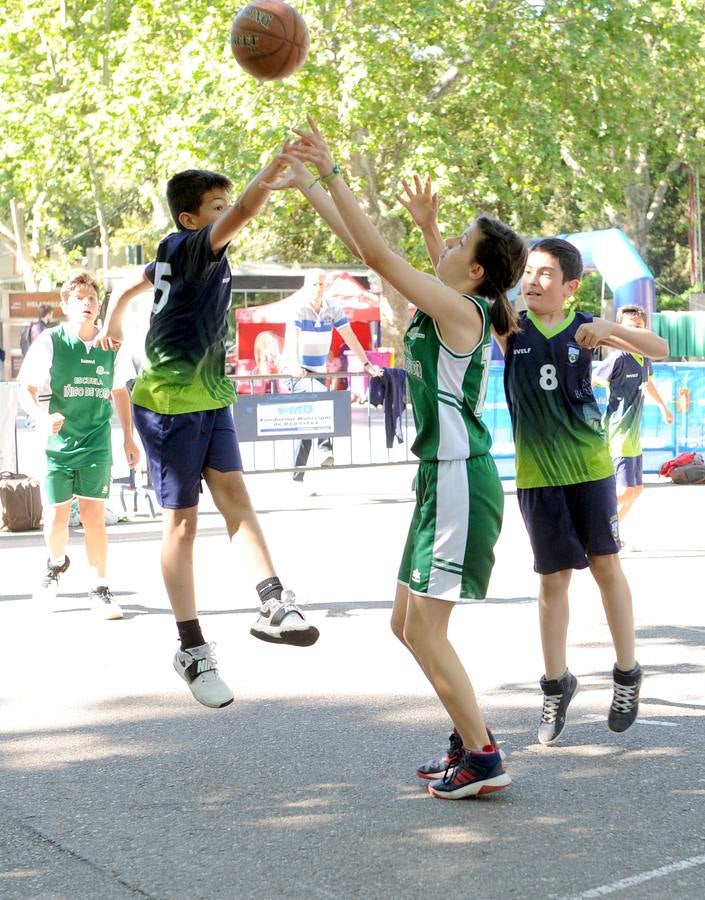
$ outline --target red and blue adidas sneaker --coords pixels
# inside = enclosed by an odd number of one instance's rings
[[[461,760],[453,769],[449,769],[444,777],[429,784],[428,789],[430,794],[441,799],[460,799],[473,796],[480,796],[501,790],[511,784],[511,779],[504,769],[499,751],[488,746],[484,751],[464,750]]]
[[[463,754],[463,747],[462,738],[455,727],[449,738],[449,747],[445,754],[435,758],[419,766],[416,771],[417,777],[427,780],[436,780],[445,776],[446,772],[461,761]],[[502,759],[504,759],[504,753],[499,749],[491,730],[486,728],[490,745],[499,752]]]

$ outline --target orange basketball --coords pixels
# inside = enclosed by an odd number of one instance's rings
[[[234,20],[231,31],[231,48],[236,61],[242,69],[261,81],[285,79],[302,65],[307,55],[310,43],[309,33],[305,21],[295,9],[280,0],[256,0],[240,11]]]

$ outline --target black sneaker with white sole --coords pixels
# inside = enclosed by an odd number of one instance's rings
[[[549,680],[543,677],[539,680],[543,693],[543,704],[542,715],[538,730],[538,739],[541,744],[546,745],[555,742],[564,730],[568,706],[578,690],[578,680],[567,670],[560,678]]]
[[[279,598],[274,597],[262,604],[260,613],[255,623],[250,630],[250,634],[266,642],[281,643],[297,646],[309,646],[315,643],[320,635],[317,628],[307,622],[302,612],[295,602],[295,594],[290,590],[284,590]]]
[[[624,733],[634,722],[638,713],[639,696],[642,679],[642,669],[637,662],[634,668],[626,672],[619,669],[615,663],[613,670],[613,697],[608,716],[608,727],[610,731],[617,733]]]

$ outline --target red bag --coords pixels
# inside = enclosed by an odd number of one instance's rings
[[[680,454],[676,457],[664,463],[659,470],[659,475],[669,477],[674,469],[682,466],[691,464],[697,455],[693,452],[685,452]]]

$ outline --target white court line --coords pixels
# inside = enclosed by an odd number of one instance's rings
[[[678,723],[665,721],[663,720],[637,718],[634,724],[643,725],[650,725],[664,727],[678,727]],[[600,714],[587,714],[582,717],[584,721],[603,721],[605,717]]]
[[[669,864],[656,869],[641,873],[609,884],[594,888],[572,897],[566,900],[591,900],[591,898],[598,898],[627,888],[632,887],[653,879],[666,876],[672,873],[699,866],[705,864],[705,854]]]

